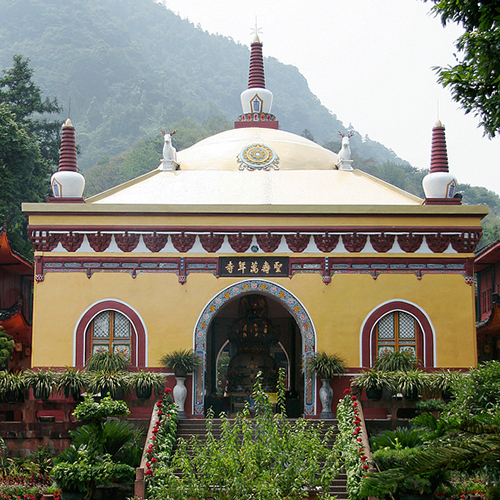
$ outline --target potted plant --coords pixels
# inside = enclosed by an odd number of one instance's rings
[[[143,370],[139,370],[138,372],[128,374],[128,384],[129,388],[135,390],[138,399],[149,399],[151,396],[153,391],[157,391],[163,388],[165,382],[162,374]]]
[[[27,388],[23,372],[13,373],[6,371],[0,371],[0,397],[7,402],[12,403],[22,402]]]
[[[66,367],[65,371],[58,373],[57,382],[56,386],[57,390],[63,392],[66,398],[72,396],[75,401],[81,400],[81,395],[88,382],[88,374],[84,372],[71,367]]]
[[[109,393],[113,399],[122,399],[124,392],[127,388],[127,378],[125,372],[121,371],[110,371],[100,370],[90,372],[88,382],[87,389],[94,394],[99,394],[104,397]]]
[[[444,371],[435,372],[429,375],[430,381],[430,390],[432,394],[438,397],[441,395],[442,398],[447,401],[452,398],[452,394],[451,390],[450,390],[454,383],[462,375],[458,372],[449,370],[442,370]]]
[[[201,360],[197,354],[191,349],[187,350],[177,350],[166,354],[160,359],[160,363],[166,368],[172,369],[176,377],[186,377],[188,372],[192,372],[196,368],[200,366]]]
[[[375,359],[374,368],[382,372],[408,371],[416,368],[418,362],[414,354],[409,351],[387,351]]]
[[[87,362],[86,366],[86,370],[90,372],[97,371],[104,371],[108,372],[121,371],[125,371],[128,367],[128,363],[122,355],[118,353],[104,352],[98,353],[92,355]]]
[[[417,369],[414,369],[406,371],[399,371],[394,373],[394,387],[397,393],[401,393],[404,398],[416,400],[421,393],[427,390],[429,386],[428,379],[428,375]]]
[[[384,387],[389,385],[387,375],[375,369],[370,369],[363,372],[352,381],[352,386],[361,390],[365,389],[368,399],[375,400],[380,400],[382,396],[382,391]]]
[[[346,371],[346,366],[344,360],[339,356],[335,354],[330,355],[323,352],[316,352],[307,362],[310,372],[316,374],[322,381],[322,386],[319,392],[320,398],[322,405],[322,411],[319,418],[330,419],[334,418],[334,414],[331,410],[331,405],[333,397],[333,390],[330,385],[330,379],[343,373]]]
[[[177,350],[164,355],[160,361],[165,367],[173,370],[176,378],[176,384],[173,390],[174,400],[178,407],[178,418],[183,419],[187,418],[184,406],[187,396],[187,389],[185,386],[185,380],[187,373],[192,371],[201,365],[201,358],[191,349],[189,350]]]
[[[26,384],[33,389],[33,397],[37,400],[47,401],[52,393],[56,388],[57,382],[57,374],[51,369],[42,368],[39,370],[27,370],[24,375]]]

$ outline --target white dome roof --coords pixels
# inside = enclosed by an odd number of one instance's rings
[[[273,129],[254,127],[248,127],[229,130],[207,138],[184,150],[177,153],[177,161],[180,165],[179,170],[237,170],[247,168],[253,169],[306,170],[334,170],[338,161],[338,155],[305,138],[289,132]],[[244,151],[248,152],[246,160],[241,158]],[[272,162],[274,153],[274,165],[265,165]]]

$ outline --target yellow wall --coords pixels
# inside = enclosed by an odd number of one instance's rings
[[[191,273],[185,285],[180,285],[175,273],[140,273],[134,280],[129,273],[109,272],[97,272],[89,280],[84,273],[75,272],[65,273],[48,272],[43,282],[35,284],[33,356],[33,366],[64,366],[73,364],[73,343],[75,327],[80,316],[95,302],[105,299],[119,299],[135,309],[143,319],[149,335],[148,352],[148,366],[158,366],[160,356],[169,350],[193,347],[193,332],[200,313],[211,298],[226,287],[241,280],[230,278],[217,278],[211,274]],[[473,287],[466,284],[463,275],[425,274],[420,281],[414,274],[382,274],[375,280],[368,274],[335,274],[330,285],[323,284],[320,274],[297,274],[292,279],[281,278],[273,280],[294,294],[309,312],[317,332],[317,349],[341,354],[351,367],[359,366],[360,330],[363,321],[374,308],[389,300],[400,299],[414,303],[426,312],[434,328],[436,336],[436,365],[444,367],[467,367],[476,365],[475,324],[473,298]]]

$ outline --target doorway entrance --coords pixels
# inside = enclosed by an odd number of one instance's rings
[[[203,359],[203,366],[199,368],[193,381],[194,400],[193,414],[202,416],[209,406],[216,412],[223,411],[230,413],[237,409],[239,403],[243,403],[245,393],[257,371],[268,372],[266,382],[271,390],[274,369],[285,368],[285,387],[287,391],[289,416],[315,415],[315,394],[314,379],[302,368],[307,366],[307,359],[316,351],[316,335],[310,316],[297,298],[287,290],[274,283],[258,279],[244,281],[227,288],[211,299],[200,316],[195,331],[195,350]],[[242,313],[242,307],[258,307],[252,314],[258,321],[244,319],[246,313]],[[249,348],[248,342],[237,341],[250,333],[250,323],[255,344]],[[241,402],[230,395],[238,395],[242,398]],[[261,332],[266,332],[264,341]]]

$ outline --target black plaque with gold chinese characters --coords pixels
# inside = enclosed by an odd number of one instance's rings
[[[240,276],[247,277],[288,277],[289,273],[289,257],[283,257],[221,257],[219,260],[219,276],[224,277]]]

